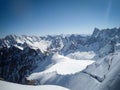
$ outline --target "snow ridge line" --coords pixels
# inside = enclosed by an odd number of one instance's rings
[[[105,74],[103,78],[99,77],[100,76],[93,75],[85,71],[83,71],[81,72],[88,75],[100,83],[102,83],[104,81],[105,77]]]

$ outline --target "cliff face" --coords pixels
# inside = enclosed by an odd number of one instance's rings
[[[33,69],[37,67],[37,63],[43,61],[41,60],[45,60],[45,55],[43,53],[42,54],[40,50],[35,50],[29,47],[27,47],[22,50],[14,46],[9,47],[11,48],[5,48],[5,47],[1,49],[0,50],[1,55],[0,60],[1,60],[0,63],[0,77],[4,78],[4,80],[15,82],[20,83],[24,83],[25,77],[31,73]]]

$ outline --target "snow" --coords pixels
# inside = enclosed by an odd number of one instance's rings
[[[22,43],[25,43],[21,40],[17,38],[16,41],[18,43],[24,44]]]
[[[26,36],[22,36],[24,37],[20,37],[16,38],[16,42],[19,43],[23,44],[26,43],[30,46],[35,49],[39,49],[43,52],[47,50],[48,46],[50,46],[51,42],[46,40],[41,40],[39,37],[38,41],[34,41],[33,37],[34,38],[35,37]],[[19,47],[18,46],[18,48],[19,48]]]
[[[0,89],[3,90],[70,90],[68,89],[60,86],[54,85],[44,85],[36,86],[24,85],[12,83],[4,81],[0,81]]]
[[[25,42],[34,49],[39,49],[43,52],[47,50],[48,46],[50,46],[51,42],[49,41],[42,40],[38,41],[33,41],[29,36],[29,39],[27,36],[27,39],[25,37],[24,42]],[[28,38],[29,40],[27,40]]]
[[[91,64],[95,61],[89,60],[79,60],[71,59],[67,57],[57,54],[54,54],[52,58],[52,64],[49,65],[48,68],[45,68],[47,69],[41,72],[37,72],[32,74],[28,77],[27,78],[28,80],[39,79],[39,77],[43,75],[48,73],[55,72],[61,75],[63,75],[74,74],[83,70],[87,67],[86,66]]]
[[[38,38],[34,41],[32,37],[25,37],[20,39],[16,39],[17,43],[21,43],[20,45],[26,43],[30,46],[34,48],[39,48],[42,52],[47,50],[48,47],[49,56],[50,55],[54,53],[57,52],[64,55],[54,54],[52,57],[50,56],[47,57],[46,62],[44,59],[42,62],[38,63],[37,64],[38,67],[33,70],[31,75],[26,78],[30,81],[34,80],[36,82],[33,84],[49,84],[60,85],[71,89],[72,90],[108,90],[112,88],[113,88],[117,81],[117,80],[120,81],[120,70],[119,72],[120,64],[120,59],[119,61],[120,53],[120,43],[119,39],[120,29],[116,30],[111,29],[113,30],[106,29],[108,30],[100,30],[102,31],[96,30],[93,34],[93,35],[88,38],[89,37],[82,38],[79,36],[71,35],[66,37],[65,35],[64,37],[58,36],[51,36],[43,38]],[[17,44],[12,42],[12,40],[5,40],[4,42],[7,47],[8,47],[15,44]],[[14,45],[20,49],[22,49],[20,46]],[[92,63],[95,62],[91,59],[96,59],[96,63]],[[43,86],[38,86],[42,89],[43,89]],[[2,88],[4,85],[1,84]],[[115,43],[113,42],[111,41],[115,41]],[[47,86],[50,90],[49,86]],[[65,55],[67,56],[62,56]],[[111,89],[114,90],[116,89]]]
[[[120,46],[120,43],[117,43],[116,46]]]
[[[114,53],[114,55],[109,55],[106,57],[110,59],[108,60],[112,60],[111,61],[110,65],[109,63],[110,67],[106,75],[106,78],[101,85],[102,86],[97,87],[100,88],[103,90],[119,90],[119,88],[115,89],[113,88],[116,88],[116,84],[119,84],[118,80],[119,81],[120,81],[120,77],[119,76],[120,72],[119,67],[120,69],[120,62],[119,58],[120,56],[120,52],[115,51],[117,52]]]
[[[115,50],[118,51],[120,51],[120,43],[117,43],[115,46]]]
[[[105,45],[102,49],[101,47],[100,51],[99,49],[100,55],[106,55],[111,51],[112,47],[112,45],[110,44]]]
[[[78,52],[71,53],[66,56],[73,59],[82,60],[80,59],[89,60],[94,58],[96,54],[92,51],[86,52],[82,52],[78,51]]]
[[[17,45],[13,45],[16,47],[22,50],[23,50],[23,47]]]
[[[31,46],[38,48],[42,51],[42,52],[47,50],[47,49],[50,44],[50,43],[51,42],[42,40],[39,42],[34,42]]]

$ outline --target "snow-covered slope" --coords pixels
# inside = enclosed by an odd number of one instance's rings
[[[119,58],[120,56],[120,52],[116,52],[116,53],[108,55],[100,59],[96,62],[90,65],[84,70],[82,72],[74,73],[76,74],[66,75],[60,75],[55,72],[48,73],[41,76],[39,76],[39,80],[37,77],[37,80],[34,82],[37,84],[47,84],[58,85],[69,88],[69,89],[74,90],[119,90],[120,80],[120,76],[119,78],[120,73],[120,69],[119,71],[120,66],[120,62]]]
[[[22,36],[10,35],[0,40],[0,77],[4,79],[5,80],[19,83],[30,84],[51,84],[63,86],[73,90],[111,90],[119,90],[118,88],[120,80],[119,79],[119,68],[120,64],[119,60],[120,48],[120,28],[116,28],[100,30],[96,28],[91,36],[71,35],[59,35],[51,36],[49,35],[44,37],[32,36]],[[91,64],[94,60],[96,62],[92,64]],[[57,53],[59,54],[54,54]]]
[[[54,85],[48,85],[34,86],[24,85],[12,83],[3,81],[0,81],[0,89],[3,90],[70,90],[68,89],[60,86]]]
[[[54,72],[55,72],[60,75],[63,75],[74,74],[83,70],[87,67],[86,66],[91,64],[95,61],[89,60],[77,60],[71,59],[67,57],[57,54],[54,54],[51,61],[53,62],[48,66],[49,67],[44,70],[45,71],[39,72],[41,71],[34,73],[32,73],[28,78],[27,76],[27,80],[34,80],[38,79],[44,75],[47,74]]]
[[[84,59],[85,60],[90,60],[94,59],[94,58],[96,54],[92,51],[87,52],[83,51],[85,52],[76,51],[76,52],[68,54],[67,57],[78,60]]]
[[[24,35],[20,36],[13,35],[9,35],[4,38],[0,39],[0,56],[1,54],[0,61],[0,77],[4,78],[5,80],[20,83],[25,83],[25,77],[33,73],[34,69],[38,68],[36,67],[41,67],[41,70],[45,70],[44,68],[46,65],[46,64],[50,64],[48,60],[45,59],[49,59],[48,57],[57,52],[58,53],[66,56],[67,55],[71,53],[73,53],[77,51],[80,51],[85,50],[81,48],[85,43],[89,37],[90,36],[85,36],[77,35],[71,34],[73,35],[60,35],[50,36],[50,35],[42,37],[36,36],[28,36]],[[45,63],[45,65],[44,67],[43,63]]]
[[[8,47],[9,49],[9,47],[14,45],[19,47],[26,48],[24,47],[28,46],[34,49],[40,49],[42,52],[48,50],[46,49],[50,46],[51,42],[47,40],[41,39],[43,37],[31,36],[24,36],[26,35],[19,36],[13,35],[9,35],[7,36],[3,39],[0,40],[2,41],[0,45],[2,47]]]

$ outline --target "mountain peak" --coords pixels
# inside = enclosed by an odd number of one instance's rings
[[[101,31],[99,29],[95,27],[92,35],[93,37],[97,37],[99,32]]]

